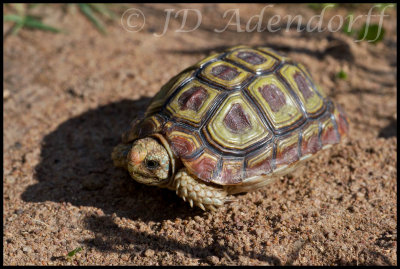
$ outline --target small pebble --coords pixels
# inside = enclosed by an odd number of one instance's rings
[[[27,246],[24,246],[22,250],[23,250],[24,253],[31,253],[32,252],[32,248]]]
[[[155,254],[154,250],[150,249],[147,249],[144,254],[146,257],[150,257],[154,256],[154,252]]]
[[[219,262],[219,258],[216,256],[208,256],[207,259],[210,263],[215,264],[217,264]]]
[[[7,89],[6,88],[3,92],[3,99],[5,100],[9,98],[11,94],[9,90]]]

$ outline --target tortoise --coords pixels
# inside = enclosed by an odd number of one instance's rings
[[[322,90],[312,79],[305,67],[267,47],[236,46],[210,56],[183,71],[168,81],[154,97],[143,115],[132,122],[129,128],[122,135],[122,142],[113,149],[112,158],[115,166],[127,169],[131,177],[139,183],[171,189],[184,200],[203,209],[215,210],[226,202],[234,200],[230,195],[254,190],[264,186],[274,179],[289,173],[321,151],[341,141],[348,134],[348,122],[345,114],[339,105],[333,103]]]

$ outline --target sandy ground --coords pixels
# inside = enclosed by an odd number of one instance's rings
[[[356,43],[353,38],[340,32],[298,33],[293,29],[289,31],[238,33],[233,25],[221,34],[212,29],[223,29],[230,17],[223,19],[224,11],[239,7],[243,28],[250,17],[260,12],[264,5],[196,5],[188,6],[197,9],[202,13],[202,25],[191,33],[175,33],[181,22],[173,19],[170,30],[161,38],[153,35],[162,32],[166,8],[181,9],[189,5],[135,5],[146,17],[145,28],[135,33],[125,31],[118,20],[108,26],[108,35],[102,36],[80,13],[66,12],[56,6],[47,6],[41,10],[46,16],[45,22],[68,30],[67,35],[22,29],[17,36],[7,35],[10,24],[4,24],[4,84],[3,212],[3,265],[10,265],[222,265],[396,265],[397,237],[397,167],[396,9],[386,9],[389,16],[384,19],[385,36],[383,41],[375,45],[364,42]],[[306,65],[314,79],[347,113],[350,123],[350,135],[348,141],[323,153],[295,174],[286,176],[263,189],[238,196],[238,201],[227,205],[214,214],[193,209],[171,191],[134,183],[125,171],[113,167],[110,155],[112,149],[119,141],[121,132],[138,112],[144,110],[148,101],[170,77],[214,51],[238,44],[270,46]],[[292,14],[309,18],[318,12],[304,5],[277,5],[265,11],[265,16]],[[368,5],[327,11],[324,23],[335,14],[368,14]],[[71,259],[65,259],[66,253],[78,247],[84,248]],[[336,75],[342,69],[349,75],[346,80],[338,79]],[[195,25],[197,20],[189,19],[188,24]]]

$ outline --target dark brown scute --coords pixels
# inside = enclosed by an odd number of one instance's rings
[[[181,137],[175,136],[170,140],[171,146],[171,147],[175,155],[179,157],[185,157],[190,155],[196,150],[196,146],[191,141],[184,137]]]
[[[234,133],[243,133],[247,128],[251,127],[251,123],[246,114],[243,110],[242,106],[238,103],[234,104],[233,104],[229,111],[225,116],[223,121],[226,126]]]
[[[179,97],[178,102],[180,106],[180,109],[184,110],[188,110],[189,109],[197,112],[201,107],[202,105],[209,95],[208,93],[203,87],[197,86],[198,87],[193,87],[190,89],[186,91]]]
[[[253,65],[258,65],[263,63],[267,60],[259,54],[252,52],[243,51],[238,53],[237,57]]]
[[[314,92],[310,90],[309,86],[306,80],[303,75],[299,72],[296,72],[293,77],[299,89],[306,100],[310,98],[314,95]]]
[[[137,137],[144,137],[149,135],[155,132],[156,126],[154,122],[148,118],[149,119],[144,120],[136,130],[137,134]]]
[[[198,158],[192,162],[190,166],[196,171],[196,175],[197,175],[202,179],[206,181],[210,181],[212,179],[217,167],[217,161],[207,156],[202,155]]]
[[[232,80],[240,74],[240,72],[233,68],[229,66],[225,65],[220,65],[213,67],[211,71],[211,74],[221,79],[229,81]]]
[[[277,112],[286,104],[286,100],[284,95],[275,84],[269,84],[262,87],[264,88],[259,87],[259,91],[263,97],[268,103],[270,107],[273,112]]]

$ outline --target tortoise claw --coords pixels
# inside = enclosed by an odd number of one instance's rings
[[[203,204],[201,203],[199,203],[198,205],[203,211],[207,211],[206,210]]]

